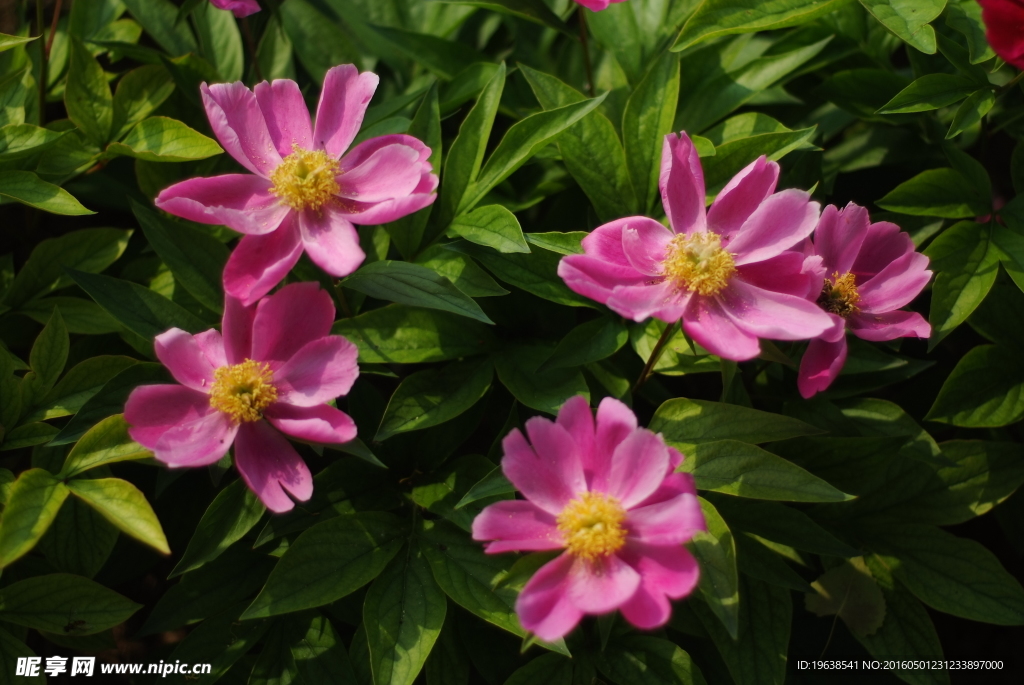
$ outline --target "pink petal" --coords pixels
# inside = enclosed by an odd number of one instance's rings
[[[335,308],[330,295],[315,282],[302,282],[288,285],[258,303],[253,323],[253,341],[252,358],[256,360],[284,363],[291,359],[307,344],[328,336],[334,320]]]
[[[274,372],[274,383],[278,391],[278,402],[296,406],[309,407],[325,403],[348,393],[359,374],[357,363],[358,349],[343,336],[327,336],[307,343]]]
[[[362,202],[373,203],[409,195],[417,189],[424,173],[429,174],[431,170],[429,159],[432,150],[412,136],[397,134],[374,138],[360,143],[340,160],[341,172],[337,179],[340,187],[339,195]]]
[[[775,194],[768,198],[754,211],[738,231],[728,246],[729,252],[735,255],[735,264],[739,266],[765,260],[783,252],[811,234],[817,223],[820,205],[809,200],[809,195],[804,191],[789,189]]]
[[[256,305],[246,307],[237,297],[226,294],[224,313],[222,321],[224,351],[227,362],[231,364],[239,364],[252,356],[252,346],[253,322],[256,311]]]
[[[643,428],[638,428],[625,438],[613,451],[608,472],[606,492],[617,499],[623,508],[630,509],[651,495],[659,486],[665,478],[669,460],[668,449],[661,436]]]
[[[156,206],[173,215],[204,224],[225,225],[234,230],[251,235],[267,234],[278,228],[291,209],[269,192],[272,184],[267,179],[247,174],[230,174],[213,177],[190,179],[173,185],[161,191],[155,200]]]
[[[221,333],[216,330],[212,329],[195,335],[194,339],[202,353],[214,369],[228,365],[223,341]]]
[[[243,18],[260,11],[260,7],[257,0],[211,0],[211,4],[219,9],[228,10],[232,12],[236,18]]]
[[[311,123],[307,107],[296,82],[289,79],[279,79],[269,83],[264,81],[256,85],[254,89],[255,96],[266,121],[270,135],[280,155],[285,158],[292,153],[295,146],[307,150],[313,148]]]
[[[216,462],[228,452],[238,427],[224,414],[211,408],[208,394],[177,385],[149,385],[139,387],[132,391],[125,406],[125,418],[129,425],[129,435],[137,442],[153,452],[157,459],[172,466],[202,466]]]
[[[592,466],[595,448],[595,426],[593,413],[587,399],[580,395],[576,395],[565,402],[559,411],[555,422],[568,432],[576,444],[582,461],[585,475]]]
[[[360,129],[367,106],[374,93],[379,81],[378,75],[368,72],[360,74],[354,65],[349,64],[333,67],[326,73],[317,110],[313,141],[318,149],[325,149],[330,156],[338,158],[346,151]]]
[[[815,303],[801,297],[761,289],[746,283],[741,279],[734,278],[727,289],[718,295],[722,309],[737,327],[751,335],[758,337],[785,340],[798,340],[816,337],[833,327],[833,319]]]
[[[564,548],[564,542],[561,534],[557,529],[555,517],[539,508],[531,502],[523,500],[507,500],[488,505],[474,520],[472,526],[472,535],[474,540],[489,541],[485,546],[487,553],[493,554],[511,551],[540,551]]]
[[[906,311],[893,311],[877,314],[858,313],[852,316],[848,320],[851,330],[857,337],[871,341],[887,341],[902,337],[911,337],[928,338],[931,334],[931,326],[919,313]]]
[[[338,409],[325,404],[309,407],[294,406],[278,401],[266,409],[265,418],[278,430],[297,439],[318,444],[341,444],[353,440],[357,434],[356,424],[350,416]]]
[[[814,246],[817,254],[821,256],[827,277],[839,272],[840,276],[851,271],[866,237],[870,223],[867,210],[851,202],[842,211],[831,205],[827,206],[822,214],[814,234]]]
[[[916,250],[911,238],[896,225],[888,222],[879,222],[870,225],[860,250],[853,265],[852,271],[857,277],[858,284],[865,282],[887,267],[890,263]]]
[[[272,512],[280,513],[291,510],[295,505],[285,492],[287,491],[300,501],[306,501],[311,497],[313,489],[313,479],[306,464],[285,437],[264,420],[243,424],[238,431],[235,447],[235,465],[247,485]]]
[[[409,195],[374,203],[366,203],[350,200],[339,199],[338,203],[332,207],[344,218],[357,225],[377,225],[391,222],[413,213],[430,205],[436,200],[435,190],[438,183],[438,176],[428,172],[421,180],[416,192]]]
[[[300,212],[299,221],[303,246],[311,260],[332,276],[342,277],[353,273],[365,259],[365,254],[360,246],[358,233],[353,225],[337,210],[330,206],[324,206],[322,213],[310,210]]]
[[[786,252],[763,261],[738,267],[737,275],[745,282],[760,289],[783,293],[806,299],[816,299],[821,292],[826,273],[822,265],[821,256],[807,256],[794,250]]]
[[[672,233],[659,223],[650,220],[645,222],[638,222],[625,228],[622,233],[622,248],[630,265],[637,271],[648,276],[661,276],[668,246],[673,237]]]
[[[847,346],[845,335],[833,343],[820,338],[815,338],[810,341],[801,361],[798,374],[798,388],[802,396],[807,399],[819,392],[826,390],[840,373],[845,363],[847,355]]]
[[[205,109],[215,135],[225,150],[245,168],[268,179],[272,172],[282,161],[269,132],[266,121],[254,94],[241,82],[211,85],[201,84],[200,89]]]
[[[587,614],[601,614],[617,609],[635,593],[641,582],[641,577],[635,569],[615,555],[611,555],[605,558],[592,562],[577,558],[568,574],[566,592],[569,601],[578,609]]]
[[[898,309],[910,303],[925,288],[933,273],[927,269],[930,260],[924,255],[916,252],[909,252],[898,258],[869,280],[858,285],[860,297],[858,305],[862,312],[871,314],[884,313]]]
[[[696,295],[690,299],[686,310],[683,315],[683,328],[696,342],[713,354],[723,358],[738,361],[744,361],[754,358],[761,352],[757,337],[746,332],[734,323],[716,299]]]
[[[207,394],[214,379],[214,367],[192,335],[178,328],[173,328],[154,338],[154,350],[157,357],[171,373],[175,380],[187,387]]]
[[[703,172],[697,151],[688,135],[684,132],[677,137],[674,133],[668,134],[664,139],[659,186],[665,211],[674,232],[688,234],[706,231],[705,198],[705,188]]]
[[[516,611],[523,628],[544,640],[551,642],[563,637],[573,630],[584,614],[570,602],[566,593],[568,581],[568,574],[574,563],[574,558],[567,554],[562,555],[542,566],[526,584],[516,601]]]
[[[570,255],[562,258],[559,263],[557,273],[571,290],[603,304],[611,297],[613,289],[621,285],[631,286],[644,284],[649,279],[631,266],[623,266],[586,255]]]
[[[699,502],[695,493],[681,493],[672,498],[656,503],[631,509],[628,513],[627,525],[629,529],[631,538],[647,544],[658,545],[679,545],[691,539],[695,533],[706,530],[706,526]]]
[[[597,12],[606,9],[610,3],[624,1],[622,0],[574,0],[580,5],[590,10]]]
[[[243,237],[231,254],[225,267],[223,278],[226,294],[239,299],[246,306],[251,305],[265,295],[284,278],[297,262],[302,253],[302,246],[296,213],[292,212],[286,218],[278,230],[266,235]]]
[[[518,428],[514,430],[502,441],[504,453],[502,468],[505,475],[526,498],[542,509],[555,516],[561,513],[565,506],[579,494],[586,491],[586,483],[577,446],[565,429],[541,417],[535,417],[527,421],[527,429],[533,444],[532,448]]]
[[[620,219],[604,224],[594,229],[581,241],[585,254],[589,257],[621,267],[632,268],[622,248],[622,234],[625,228],[632,226],[637,227],[642,224],[655,224],[663,230],[665,229],[661,224],[649,218],[641,216],[635,216]]]
[[[618,446],[637,430],[638,426],[636,415],[627,405],[614,397],[606,397],[601,402],[597,410],[595,432],[595,447],[592,460],[584,465],[591,491],[609,492],[608,480],[615,451]]]
[[[693,296],[692,292],[680,290],[672,281],[665,280],[650,285],[620,286],[615,288],[606,303],[608,307],[617,313],[638,322],[653,316],[661,320],[672,323],[679,320]]]
[[[662,482],[654,493],[638,505],[637,509],[665,502],[684,494],[697,495],[694,480],[691,474],[674,472],[680,462],[677,462],[673,469]],[[674,449],[670,448],[670,462],[683,456]]]
[[[689,594],[696,588],[700,573],[698,564],[688,550],[681,546],[660,546],[631,542],[619,553],[642,577],[642,583],[629,602],[620,607],[623,615],[631,624],[642,629],[653,629],[665,624],[670,617],[671,607],[666,598],[679,599]]]
[[[708,211],[707,219],[708,229],[722,236],[726,246],[735,236],[743,224],[760,205],[768,197],[775,191],[779,174],[779,165],[761,156],[734,176],[717,196]]]

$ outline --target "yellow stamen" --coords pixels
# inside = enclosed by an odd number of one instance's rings
[[[714,295],[725,288],[736,269],[732,255],[722,248],[719,236],[711,232],[689,234],[680,234],[674,237],[669,244],[664,265],[664,276],[671,280],[681,289],[695,292],[704,296]]]
[[[280,202],[297,210],[311,209],[317,211],[336,196],[340,189],[336,177],[339,173],[339,163],[322,150],[307,150],[293,144],[293,150],[271,174],[271,180],[274,184],[270,192],[280,198]]]
[[[273,373],[268,364],[247,359],[240,364],[222,367],[215,370],[214,380],[210,392],[210,406],[227,414],[236,422],[253,422],[261,419],[263,410],[277,399],[277,389],[272,383]]]
[[[840,276],[839,272],[834,272],[830,280],[826,278],[817,302],[824,310],[845,318],[860,311],[857,305],[860,297],[855,281],[854,273],[848,272]]]
[[[615,498],[599,492],[584,492],[569,503],[557,518],[557,527],[564,537],[569,553],[583,558],[589,561],[594,561],[615,553],[625,544],[626,531],[622,525],[626,517],[626,512]]]

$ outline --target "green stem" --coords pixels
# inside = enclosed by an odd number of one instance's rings
[[[633,393],[637,392],[640,388],[647,380],[664,350],[668,342],[674,334],[676,329],[677,323],[670,323],[666,328],[657,342],[645,366],[633,387]]]

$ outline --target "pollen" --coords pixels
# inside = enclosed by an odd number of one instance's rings
[[[336,196],[340,189],[336,178],[340,172],[338,160],[332,159],[324,150],[307,150],[293,144],[293,150],[271,174],[272,187],[270,192],[279,198],[281,203],[300,211],[308,209],[318,211]]]
[[[831,279],[826,278],[820,295],[817,300],[820,307],[826,311],[845,318],[860,311],[857,305],[860,299],[853,273],[848,272],[840,276],[839,272],[834,272]]]
[[[604,558],[618,551],[625,543],[626,531],[623,525],[626,518],[626,512],[614,497],[598,492],[584,492],[569,503],[557,518],[557,527],[565,539],[568,552],[589,561],[593,561]]]
[[[726,287],[736,269],[733,256],[722,247],[719,236],[711,232],[689,234],[680,234],[674,237],[669,244],[663,267],[665,277],[673,281],[680,289],[690,291],[705,296],[715,295]]]
[[[236,422],[253,422],[261,419],[263,410],[278,399],[277,389],[272,383],[273,373],[268,364],[247,359],[240,364],[222,367],[215,370],[214,380],[210,392],[210,406],[228,415]]]

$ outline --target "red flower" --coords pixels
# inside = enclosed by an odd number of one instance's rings
[[[987,39],[996,53],[1007,62],[1020,69],[1024,69],[1024,0],[978,0],[983,10],[982,16],[986,27]]]

